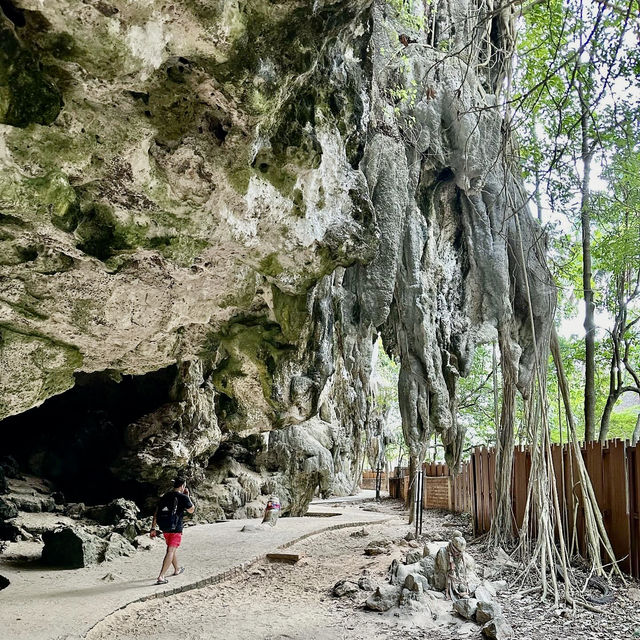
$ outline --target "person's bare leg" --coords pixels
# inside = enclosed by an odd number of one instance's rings
[[[173,559],[175,555],[176,547],[167,547],[167,549],[163,562],[162,568],[160,573],[157,580],[163,580],[167,571],[173,562]]]
[[[178,574],[179,570],[179,564],[177,558],[177,547],[174,553],[172,562],[174,569],[174,575]]]

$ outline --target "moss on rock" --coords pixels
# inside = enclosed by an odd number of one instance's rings
[[[61,94],[44,72],[40,61],[34,53],[22,46],[13,29],[0,13],[0,123],[23,128],[31,124],[50,125],[57,117],[63,105]]]
[[[289,295],[283,292],[276,286],[272,285],[273,308],[276,319],[281,329],[282,334],[285,339],[293,344],[299,341],[301,333],[310,319],[307,307],[307,295]]]
[[[25,333],[7,326],[0,326],[0,387],[4,390],[0,397],[0,417],[36,406],[48,398],[72,387],[74,383],[74,372],[82,366],[83,357],[80,351],[75,347],[47,337]],[[39,375],[33,375],[37,371]]]

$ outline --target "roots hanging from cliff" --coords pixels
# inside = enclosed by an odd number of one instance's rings
[[[526,418],[531,450],[531,467],[524,518],[519,534],[519,545],[516,551],[525,566],[520,578],[524,581],[533,571],[538,575],[542,600],[552,597],[557,606],[561,598],[575,607],[576,602],[589,609],[596,609],[581,599],[571,582],[569,550],[566,538],[568,533],[562,524],[562,515],[553,463],[547,408],[546,366],[542,366],[542,356],[548,353],[548,345],[538,343],[535,328],[519,218],[516,213],[516,223],[520,240],[520,254],[535,350],[535,375],[530,396],[526,402]],[[602,575],[604,570],[600,553],[600,544],[606,550],[615,572],[622,577],[604,527],[591,482],[585,468],[568,402],[568,388],[559,354],[556,332],[551,337],[551,350],[554,356],[570,429],[570,446],[576,462],[581,488],[581,498],[585,515],[586,554],[594,573]],[[508,471],[501,469],[496,480],[501,479],[499,505],[510,495],[511,481],[511,463]],[[501,512],[496,527],[510,528],[512,520]],[[495,533],[491,536],[494,542],[498,539]],[[507,376],[506,367],[502,375]],[[506,438],[501,434],[500,441]]]
[[[496,470],[495,485],[496,505],[489,535],[491,547],[508,547],[513,541],[514,536],[512,524],[513,520],[511,500],[511,490],[514,442],[514,432],[516,389],[516,379],[517,375],[516,366],[511,353],[508,332],[500,331],[500,344],[501,364],[503,375],[503,399],[498,432],[496,440]]]
[[[551,351],[556,369],[559,387],[564,405],[567,424],[569,428],[569,444],[577,470],[584,508],[586,547],[587,556],[598,575],[603,574],[603,569],[600,551],[602,545],[612,563],[613,571],[624,580],[623,576],[616,561],[613,550],[604,526],[602,515],[598,506],[593,487],[580,451],[579,441],[570,405],[568,381],[565,374],[560,352],[557,333],[553,328],[551,339]]]

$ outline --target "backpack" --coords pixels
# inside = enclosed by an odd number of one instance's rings
[[[174,532],[178,526],[179,521],[178,508],[178,496],[174,491],[162,497],[158,503],[157,514],[157,518],[156,519],[158,527],[164,532]]]

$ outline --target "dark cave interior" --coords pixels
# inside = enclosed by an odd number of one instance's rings
[[[109,468],[124,447],[124,433],[127,425],[171,400],[172,389],[176,375],[176,366],[172,366],[142,375],[114,375],[107,372],[77,373],[75,386],[66,392],[48,399],[40,406],[0,421],[0,431],[3,435],[0,447],[0,457],[9,455],[16,459],[22,472],[40,476],[50,481],[63,495],[66,501],[100,504],[120,496],[139,501],[156,490],[135,482],[119,480]]]

